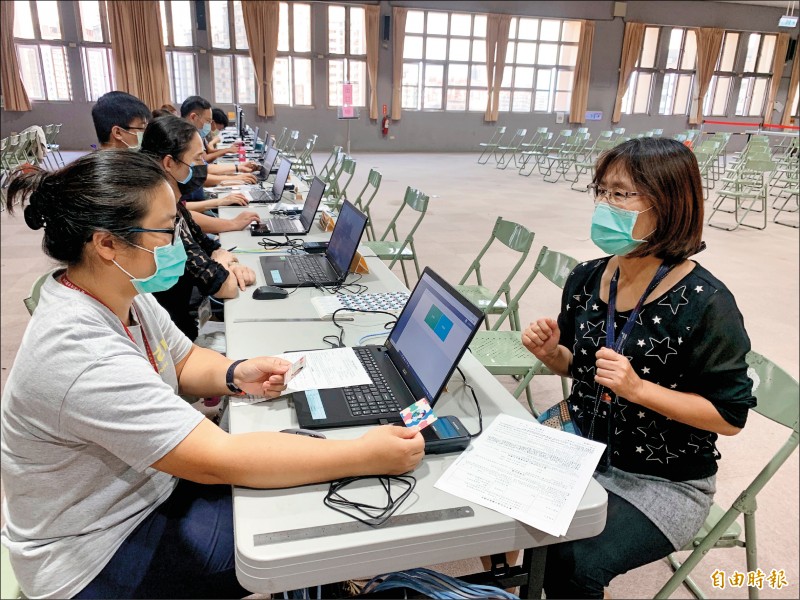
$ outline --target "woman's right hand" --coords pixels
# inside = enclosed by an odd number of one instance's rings
[[[544,362],[550,360],[556,356],[560,337],[560,330],[557,323],[554,319],[545,317],[531,323],[522,334],[522,343],[535,357]]]
[[[231,219],[230,220],[235,228],[235,230],[242,230],[246,228],[253,222],[262,222],[259,216],[256,212],[250,211],[244,211],[239,214]]]
[[[237,285],[241,291],[245,290],[247,286],[254,284],[256,279],[255,273],[252,269],[237,262],[228,266],[228,270],[235,277]]]
[[[232,205],[247,206],[249,203],[247,197],[240,193],[232,193],[217,199],[217,206],[228,206]]]
[[[385,425],[373,428],[361,437],[358,441],[364,446],[367,474],[384,474],[399,475],[414,470],[424,456],[424,439],[417,428],[409,428],[402,426]]]

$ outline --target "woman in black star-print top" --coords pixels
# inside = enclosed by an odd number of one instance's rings
[[[542,317],[523,331],[523,344],[554,373],[574,379],[568,401],[571,417],[581,435],[607,444],[606,454],[595,476],[608,493],[607,526],[599,536],[549,547],[544,586],[548,598],[603,598],[603,589],[617,575],[663,557],[687,543],[703,523],[712,504],[719,453],[714,445],[718,435],[735,435],[744,426],[749,408],[756,404],[744,357],[751,348],[742,317],[728,288],[689,257],[700,251],[703,217],[702,182],[695,157],[689,149],[672,139],[640,138],[623,143],[600,157],[590,192],[595,202],[591,233],[594,244],[611,256],[579,264],[567,279],[558,320]]]

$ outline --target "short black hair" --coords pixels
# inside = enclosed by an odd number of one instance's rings
[[[126,129],[135,118],[141,118],[146,122],[150,119],[151,111],[139,98],[122,91],[112,91],[100,96],[92,109],[92,117],[98,141],[102,144],[106,143],[110,140],[111,130],[116,126]]]
[[[153,157],[159,161],[165,156],[169,155],[178,160],[183,156],[192,140],[199,135],[197,129],[189,122],[173,115],[168,115],[153,120],[148,126],[143,135],[140,151]]]
[[[181,106],[180,115],[184,118],[194,111],[211,109],[212,107],[209,101],[199,96],[191,96],[186,98]]]
[[[229,120],[227,114],[221,109],[216,107],[212,109],[212,118],[214,122],[225,127],[229,127]]]

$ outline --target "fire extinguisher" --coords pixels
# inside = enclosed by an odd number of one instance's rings
[[[390,122],[388,116],[384,115],[381,122],[381,127],[382,135],[386,136],[388,134],[389,124]]]

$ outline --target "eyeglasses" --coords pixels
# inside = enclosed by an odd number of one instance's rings
[[[172,234],[172,244],[176,243],[180,237],[180,233],[184,224],[183,216],[178,215],[175,220],[175,224],[174,228],[136,228],[138,227],[127,228],[126,231],[131,232],[141,232],[164,233],[168,233]]]
[[[587,185],[587,190],[589,195],[596,204],[599,201],[604,201],[613,206],[623,206],[627,204],[632,200],[647,195],[642,193],[616,190],[610,190],[594,183]]]

